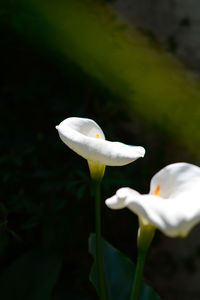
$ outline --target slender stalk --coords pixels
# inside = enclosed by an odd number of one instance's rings
[[[101,198],[100,191],[101,181],[99,181],[95,183],[95,217],[96,237],[96,250],[97,270],[97,275],[99,288],[99,292],[100,300],[106,300],[106,291],[104,275],[103,263],[102,246],[101,227]]]
[[[138,250],[138,255],[137,262],[134,279],[133,286],[131,294],[130,300],[137,300],[139,299],[142,282],[143,276],[143,271],[146,258],[147,251],[141,251],[139,248]]]

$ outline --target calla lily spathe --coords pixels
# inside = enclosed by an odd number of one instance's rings
[[[99,164],[103,165],[112,166],[120,166],[128,164],[139,158],[144,156],[145,152],[145,148],[138,146],[130,146],[122,143],[116,142],[111,142],[106,140],[103,132],[96,122],[90,119],[84,118],[72,117],[66,119],[59,124],[56,128],[62,141],[70,148],[78,154],[89,161]]]
[[[120,209],[126,207],[136,214],[145,221],[159,229],[168,236],[173,237],[179,236],[183,237],[187,235],[192,228],[200,221],[200,168],[194,165],[186,163],[176,163],[167,166],[154,175],[151,181],[149,194],[143,195],[132,189],[128,188],[122,188],[118,190],[114,196],[106,200],[106,205],[113,209]]]

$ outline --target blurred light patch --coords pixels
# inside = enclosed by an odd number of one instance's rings
[[[127,106],[127,111],[132,117],[136,114],[146,121],[157,126],[172,136],[197,158],[199,154],[200,144],[199,124],[200,118],[200,95],[199,80],[170,55],[152,45],[141,33],[134,29],[127,28],[119,22],[109,6],[90,1],[68,0],[64,1],[28,0],[23,5],[33,11],[40,21],[38,24],[31,23],[31,31],[63,57],[67,57],[78,64],[86,73],[98,80],[115,94],[121,97]]]

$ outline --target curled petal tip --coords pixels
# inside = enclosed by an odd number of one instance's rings
[[[139,147],[140,149],[139,148],[139,152],[141,156],[141,157],[145,157],[144,156],[146,152],[146,151],[143,147]]]
[[[115,195],[107,199],[106,200],[105,202],[108,207],[112,209],[121,209],[125,207],[124,203],[124,199],[121,199],[119,198]]]
[[[121,209],[127,206],[127,198],[129,194],[129,191],[130,189],[126,187],[125,187],[118,190],[115,195],[107,199],[105,202],[108,207],[112,209]]]
[[[126,199],[127,195],[127,188],[122,188],[120,189],[116,192],[116,194],[117,198],[122,201],[124,201]]]

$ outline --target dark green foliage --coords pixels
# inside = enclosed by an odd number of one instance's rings
[[[15,262],[11,264],[1,276],[0,281],[0,289],[1,299],[8,300],[14,300],[12,299],[21,300],[50,300],[51,298],[52,291],[57,280],[61,269],[62,261],[62,257],[50,251],[45,251],[41,249],[34,249],[16,260]]]
[[[119,251],[104,240],[102,240],[104,269],[108,300],[112,300],[116,299],[121,300],[129,300],[130,298],[131,291],[134,278],[134,274],[135,266],[132,261]],[[89,253],[93,256],[94,260],[90,275],[90,279],[93,284],[98,291],[97,275],[96,254],[96,241],[95,236],[96,235],[92,234],[89,239]],[[144,283],[141,291],[141,295],[140,300],[159,300],[160,298],[149,286]]]

